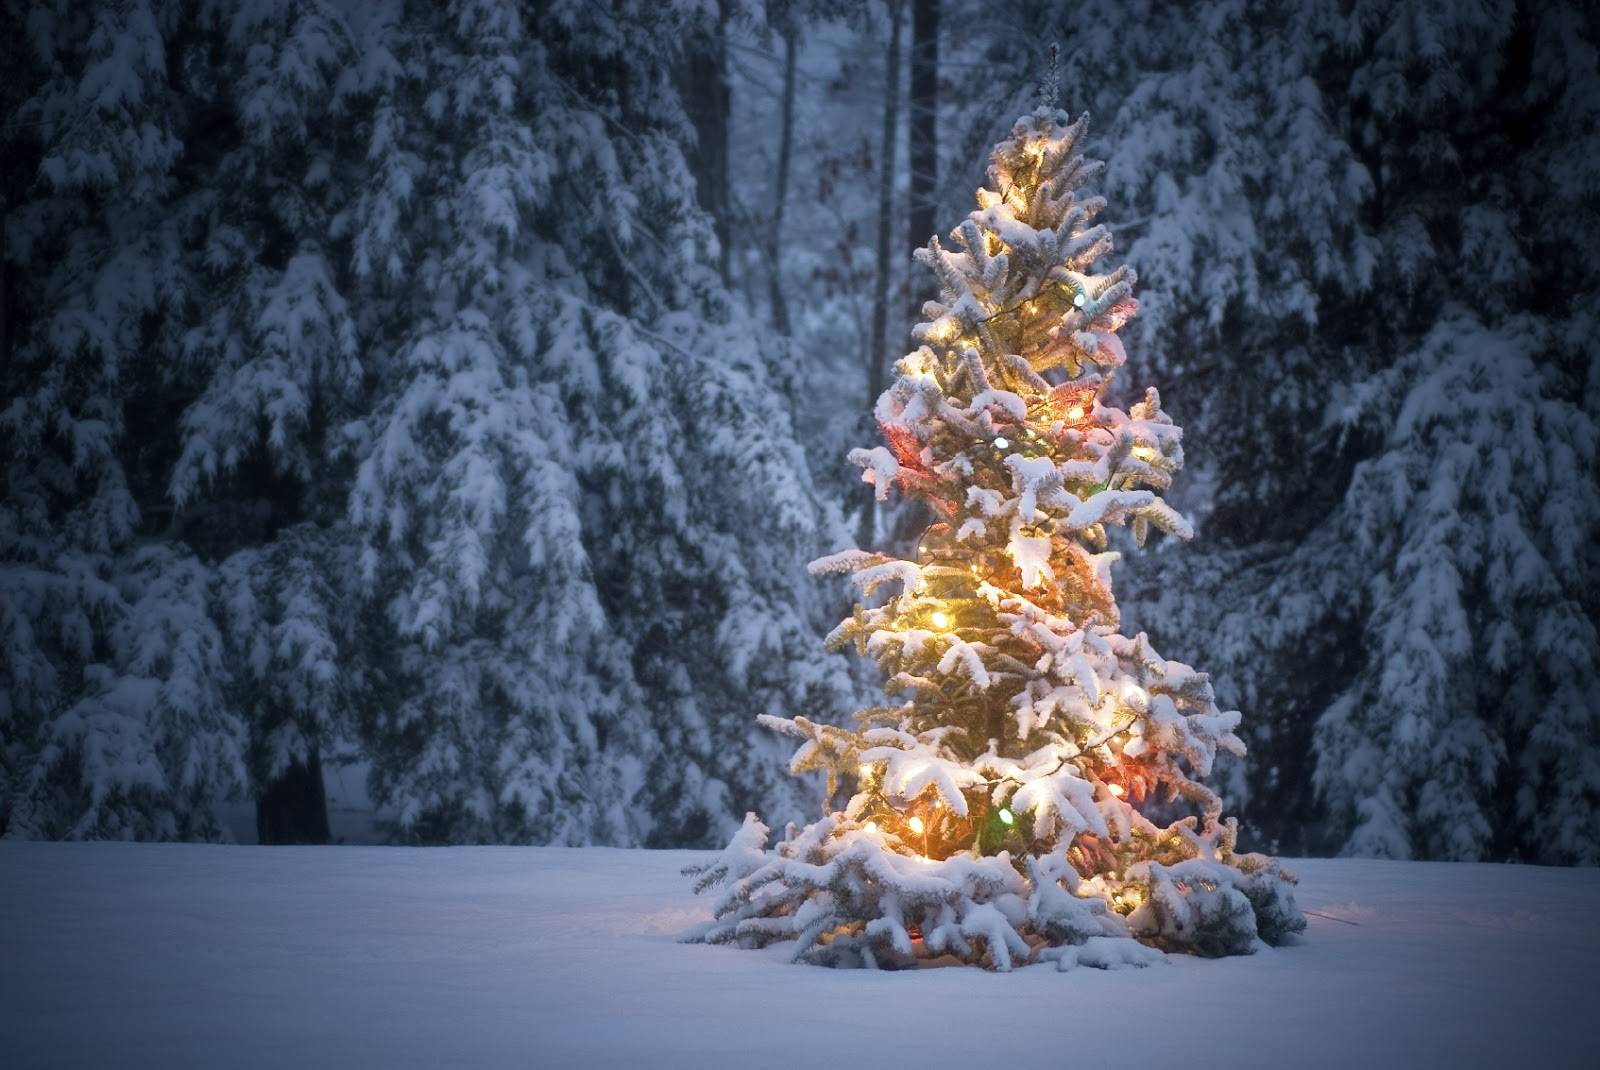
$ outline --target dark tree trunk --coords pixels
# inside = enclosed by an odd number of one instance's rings
[[[913,0],[908,104],[909,158],[910,175],[908,248],[913,251],[926,245],[936,229],[938,86],[940,1],[936,0]],[[912,271],[907,288],[911,321],[919,320],[922,303],[937,295],[931,272]]]
[[[700,206],[711,215],[719,246],[719,268],[724,284],[730,282],[731,209],[728,164],[728,148],[731,96],[727,73],[727,30],[730,0],[719,0],[716,19],[693,39],[686,50],[679,77],[685,110],[696,132],[696,144],[689,156],[690,168],[694,176]]]
[[[319,752],[313,747],[306,763],[294,763],[279,777],[266,785],[257,797],[256,820],[258,841],[263,844],[325,844],[330,842],[331,835]]]
[[[789,335],[791,327],[781,270],[782,232],[791,167],[795,106],[797,62],[797,25],[792,13],[782,29],[785,56],[780,143],[775,184],[773,215],[769,239],[770,298],[774,328],[782,334]]]
[[[888,361],[886,337],[891,259],[892,196],[898,114],[900,70],[900,37],[903,19],[903,0],[889,0],[891,19],[888,47],[880,168],[877,245],[877,266],[868,350],[868,410],[874,409],[878,398],[885,388]],[[868,550],[874,542],[876,503],[872,488],[868,488],[858,534],[858,546]]]

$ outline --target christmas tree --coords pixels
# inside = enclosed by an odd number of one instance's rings
[[[727,850],[695,872],[699,890],[727,884],[712,921],[695,938],[753,945],[794,938],[797,958],[839,965],[903,966],[944,955],[1002,970],[1029,959],[1103,966],[1147,963],[1162,949],[1217,955],[1247,952],[1304,928],[1289,877],[1272,858],[1236,852],[1236,825],[1204,783],[1219,750],[1241,756],[1237,713],[1218,710],[1207,675],[1158,655],[1145,635],[1122,636],[1110,581],[1109,528],[1126,524],[1141,546],[1152,528],[1188,539],[1189,524],[1160,497],[1183,462],[1181,435],[1152,388],[1124,412],[1105,393],[1125,354],[1116,332],[1136,312],[1131,269],[1095,270],[1113,247],[1108,229],[1093,222],[1105,202],[1077,191],[1101,167],[1077,151],[1088,120],[1045,105],[1021,119],[993,152],[986,186],[947,250],[936,237],[918,255],[942,284],[875,413],[886,444],[850,454],[881,500],[895,487],[934,514],[910,561],[854,549],[813,562],[813,573],[851,572],[865,602],[828,637],[831,648],[853,645],[881,668],[893,703],[860,711],[855,731],[796,718],[761,717],[763,724],[801,739],[792,772],[825,771],[832,798],[842,782],[855,786],[847,804],[767,850],[768,830],[753,813]]]

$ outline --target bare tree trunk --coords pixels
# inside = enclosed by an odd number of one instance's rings
[[[786,19],[782,32],[785,50],[781,129],[773,213],[769,240],[770,298],[774,326],[780,334],[789,335],[791,327],[781,270],[782,233],[791,166],[795,108],[797,61],[797,20],[791,10]]]
[[[900,69],[900,37],[903,20],[904,0],[889,0],[891,23],[889,38],[880,170],[877,246],[877,271],[869,341],[868,406],[871,412],[885,387],[887,366],[886,332],[888,313],[893,182],[898,116]],[[858,545],[865,550],[874,542],[876,501],[870,487],[860,522]]]
[[[325,844],[332,841],[319,751],[313,746],[305,763],[296,762],[276,778],[264,786],[257,797],[256,808],[257,837],[260,844]]]
[[[926,245],[936,229],[938,83],[940,0],[913,0],[908,111],[910,178],[908,248],[913,251]],[[923,302],[936,295],[931,278],[926,272],[913,272],[907,290],[911,322],[917,322]]]
[[[730,198],[728,157],[731,96],[727,71],[727,30],[730,14],[730,0],[718,0],[716,22],[698,35],[686,50],[680,70],[684,108],[697,134],[697,144],[688,161],[695,178],[699,203],[711,216],[719,245],[719,268],[724,285],[730,282],[730,262],[732,207]]]

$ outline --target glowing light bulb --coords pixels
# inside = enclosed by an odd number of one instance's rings
[[[1025,430],[1026,437],[1032,439],[1037,437],[1036,432],[1030,428]]]
[[[925,824],[919,816],[912,816],[909,821],[908,824],[913,833],[920,835],[924,833],[925,829]]]
[[[875,766],[869,763],[861,763],[858,768],[859,775],[863,780],[870,779],[875,773]]]
[[[1147,462],[1155,460],[1159,455],[1158,451],[1152,447],[1144,446],[1136,446],[1131,451],[1132,455]]]
[[[948,627],[949,623],[949,617],[942,611],[935,611],[930,618],[931,622],[936,628],[941,629]]]
[[[1107,787],[1110,794],[1120,799],[1125,794],[1125,790],[1120,784],[1109,784]]]
[[[1083,419],[1085,415],[1085,409],[1080,405],[1073,405],[1066,413],[1067,418],[1072,421],[1078,421]]]
[[[864,827],[864,831],[874,834],[879,830],[875,821],[868,821]]]
[[[1005,437],[996,437],[993,441],[993,446],[999,450],[1003,450],[1009,447],[1010,443]]]
[[[1080,292],[1075,294],[1073,302],[1075,306],[1081,308],[1085,306],[1086,302],[1086,297],[1084,293]]]
[[[998,817],[1002,824],[1009,826],[1014,825],[1015,821],[1015,815],[1007,808],[1001,808],[998,812]]]

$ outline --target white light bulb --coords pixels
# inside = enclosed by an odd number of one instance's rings
[[[935,611],[930,618],[931,622],[936,628],[943,629],[949,626],[949,617],[942,611]]]
[[[920,816],[912,816],[909,821],[908,824],[913,833],[920,835],[924,833],[925,829],[925,824]]]
[[[1086,304],[1086,295],[1080,292],[1074,296],[1074,305],[1080,308]]]
[[[993,440],[993,444],[996,449],[1002,450],[1006,449],[1010,445],[1008,440],[1003,437],[997,437]]]

